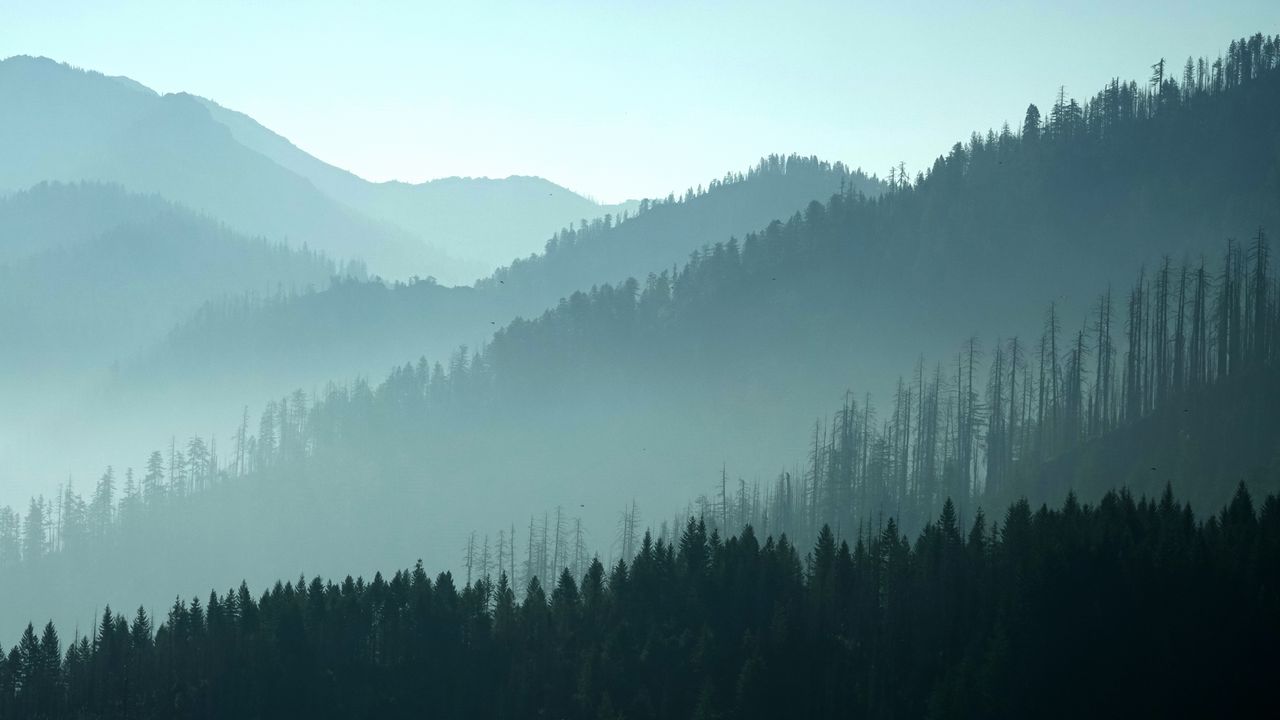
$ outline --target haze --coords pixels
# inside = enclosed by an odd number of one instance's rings
[[[1193,55],[1217,53],[1219,41],[1280,20],[1275,2],[1038,2],[962,4],[948,2],[468,3],[387,2],[371,13],[365,5],[338,2],[102,3],[77,0],[55,4],[6,2],[0,24],[0,55],[43,55],[113,75],[124,75],[162,92],[189,91],[250,115],[315,156],[368,179],[418,182],[436,177],[537,175],[606,202],[660,196],[719,175],[751,158],[782,150],[838,159],[881,175],[903,161],[911,175],[929,166],[940,150],[972,130],[1019,119],[1028,100],[1047,105],[1059,85],[1071,93],[1089,92],[1117,75],[1138,77],[1171,48]]]
[[[0,17],[0,718],[474,718],[1238,717],[1272,696],[1280,667],[1280,278],[1280,9],[1272,4],[1031,4],[976,10],[945,3],[470,4],[146,3],[104,9],[91,3],[5,8]]]

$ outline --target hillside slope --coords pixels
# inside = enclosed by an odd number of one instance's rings
[[[725,535],[691,519],[674,538],[646,538],[633,558],[607,566],[599,559],[557,560],[549,574],[516,576],[514,557],[476,565],[475,572],[430,576],[424,564],[359,579],[283,578],[259,594],[248,585],[174,601],[166,612],[105,610],[90,620],[97,630],[61,652],[68,624],[28,625],[9,656],[0,655],[0,713],[17,720],[106,715],[121,707],[142,717],[475,718],[732,718],[973,717],[1249,716],[1269,697],[1279,665],[1273,648],[1280,639],[1280,598],[1274,587],[1280,558],[1280,498],[1253,500],[1242,490],[1225,509],[1206,517],[1167,494],[1158,500],[1110,492],[1094,506],[1071,498],[1053,511],[1016,503],[993,519],[961,524],[949,502],[922,533],[905,535],[892,521],[877,532],[846,542],[824,527],[812,544],[743,527]]]
[[[0,366],[13,373],[28,363],[64,361],[66,370],[74,365],[102,367],[124,359],[155,340],[204,302],[219,296],[326,285],[335,274],[360,273],[359,266],[341,266],[317,252],[239,235],[220,223],[156,196],[132,194],[117,185],[47,183],[0,199],[0,326],[12,345],[0,360]]]
[[[444,360],[461,345],[477,348],[487,342],[495,330],[519,316],[535,317],[565,297],[599,284],[661,271],[684,262],[710,238],[724,239],[761,229],[774,219],[786,218],[816,198],[825,200],[845,186],[874,196],[881,188],[880,182],[840,165],[795,156],[767,158],[745,175],[732,175],[702,192],[660,202],[645,201],[642,211],[622,222],[608,216],[558,233],[547,242],[545,251],[510,265],[472,287],[447,288],[428,281],[399,284],[346,282],[317,292],[277,298],[248,298],[211,303],[185,323],[136,368],[150,384],[167,377],[177,383],[214,381],[235,385],[250,372],[255,379],[274,378],[275,387],[245,387],[244,397],[354,375],[378,376],[392,366],[424,356]]]
[[[1226,382],[1277,367],[1279,319],[1261,226],[1280,227],[1276,165],[1280,100],[1277,40],[1259,36],[1234,45],[1222,72],[1186,88],[1170,81],[1153,93],[1117,83],[1086,104],[1062,100],[1043,122],[1030,113],[1021,133],[992,133],[957,147],[920,180],[873,199],[847,191],[739,241],[716,242],[677,270],[573,294],[538,318],[512,322],[479,354],[458,351],[446,363],[405,365],[377,385],[360,380],[296,392],[266,405],[255,428],[244,418],[230,454],[212,463],[204,440],[155,458],[131,497],[158,507],[135,524],[137,548],[163,540],[176,559],[136,572],[134,589],[118,587],[109,600],[189,588],[291,576],[299,570],[327,574],[425,560],[436,565],[456,564],[466,534],[484,526],[514,533],[531,513],[545,512],[543,537],[557,506],[582,517],[584,533],[607,542],[628,502],[663,519],[702,493],[695,511],[729,513],[727,463],[763,494],[741,493],[745,508],[771,507],[771,498],[803,497],[817,515],[824,468],[849,469],[847,452],[827,466],[827,448],[863,449],[857,476],[873,502],[846,504],[844,534],[943,495],[957,494],[963,516],[971,518],[986,464],[1028,459],[1036,467],[1068,457],[1063,451],[1120,425],[1136,428],[1162,405],[1170,337]],[[1232,250],[1221,271],[1222,302],[1200,291],[1198,335],[1171,335],[1170,278],[1198,276],[1197,254],[1221,254],[1223,234],[1257,238],[1248,255]],[[1188,272],[1151,273],[1135,285],[1136,312],[1125,322],[1120,299],[1099,314],[1115,319],[1111,339],[1132,326],[1135,340],[1091,344],[1096,293],[1129,284],[1136,268],[1185,251]],[[996,368],[1007,337],[1022,337],[1021,353],[1010,350],[1014,392],[994,388],[985,403],[976,332],[984,334]],[[1007,400],[1024,431],[1017,456],[977,454],[984,422],[1012,437],[995,419]],[[859,402],[859,423],[813,423],[851,385],[897,401]],[[1089,388],[1089,348],[1096,348],[1115,368],[1100,402]],[[87,566],[65,556],[49,571],[57,583],[88,583]],[[1069,192],[1082,178],[1098,178],[1112,193]],[[921,474],[910,474],[919,448],[940,449]],[[1245,439],[1255,448],[1273,448],[1271,424]],[[903,434],[921,426],[939,431],[914,446]],[[761,483],[792,462],[776,493]],[[918,378],[919,395],[893,383],[895,375]],[[271,534],[249,547],[238,526]],[[1139,449],[1127,459],[1126,478],[1150,450]],[[1225,308],[1222,324],[1212,325],[1205,307]],[[1222,492],[1228,478],[1217,477],[1205,497]],[[1094,477],[1087,464],[1065,477]],[[1237,402],[1204,405],[1231,413]],[[940,362],[916,365],[921,351]],[[1243,470],[1270,462],[1255,456]]]
[[[58,457],[59,477],[97,467],[83,460],[118,446],[129,432],[142,432],[149,442],[157,429],[180,421],[174,415],[192,415],[191,409],[164,397],[133,405],[101,408],[87,401],[93,388],[113,382],[119,368],[211,298],[292,291],[327,286],[334,275],[362,275],[362,266],[341,264],[316,252],[240,235],[214,220],[154,196],[131,194],[117,186],[86,183],[73,185],[45,184],[0,198],[0,356],[0,496],[14,498],[46,483],[50,457]]]
[[[0,190],[17,191],[45,181],[95,181],[118,183],[134,193],[154,193],[220,219],[239,232],[311,247],[339,259],[362,258],[377,268],[405,268],[427,274],[433,260],[432,251],[407,233],[363,216],[319,192],[310,182],[237,142],[226,127],[214,121],[205,107],[187,95],[157,95],[137,84],[74,69],[43,58],[15,57],[0,62],[0,96],[7,107],[22,109],[0,113],[0,151],[9,159],[0,170]]]
[[[338,259],[361,258],[383,277],[433,276],[448,284],[466,283],[540,247],[545,238],[564,225],[585,218],[634,210],[635,203],[604,206],[539,177],[449,178],[419,184],[371,183],[311,156],[247,116],[188,93],[161,95],[131,80],[82,71],[44,58],[17,56],[0,61],[0,102],[22,111],[0,112],[0,153],[10,160],[0,170],[0,193],[21,190],[43,181],[101,181],[121,184],[134,193],[154,193],[219,218],[238,231],[316,248]]]

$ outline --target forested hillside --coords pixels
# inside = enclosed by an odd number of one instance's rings
[[[1252,714],[1280,668],[1273,649],[1280,638],[1280,501],[1269,495],[1258,510],[1243,487],[1219,514],[1199,517],[1167,492],[1158,501],[1111,492],[1093,506],[1069,496],[1059,511],[1016,503],[1002,514],[961,525],[950,501],[913,541],[891,519],[846,543],[824,527],[811,547],[782,536],[761,539],[749,526],[728,538],[691,519],[675,541],[644,537],[633,559],[606,566],[594,559],[580,575],[563,568],[556,580],[531,578],[518,597],[505,571],[462,584],[446,571],[431,579],[422,564],[385,578],[279,582],[259,596],[246,587],[176,600],[167,611],[104,612],[82,631],[30,626],[0,663],[0,714],[7,718],[88,717],[189,718],[240,717],[557,717],[570,718],[987,717],[1233,716]]]
[[[98,468],[97,457],[130,446],[145,450],[159,430],[204,416],[173,398],[142,408],[94,403],[94,388],[113,385],[121,367],[211,298],[256,293],[292,292],[315,286],[326,287],[335,275],[364,276],[362,264],[338,262],[302,245],[295,247],[238,234],[216,221],[152,195],[136,195],[114,185],[52,183],[0,198],[0,402],[0,494],[8,503],[55,478]],[[145,439],[136,445],[124,440],[130,437]]]
[[[947,354],[965,334],[1033,333],[1041,323],[1039,299],[1056,299],[1063,320],[1074,327],[1089,313],[1088,300],[1103,287],[1125,283],[1134,268],[1218,252],[1225,238],[1249,238],[1259,226],[1278,227],[1280,181],[1274,169],[1280,134],[1273,41],[1259,36],[1234,43],[1223,61],[1191,61],[1183,77],[1163,76],[1152,87],[1116,81],[1083,103],[1063,97],[1043,114],[1031,107],[1020,127],[973,135],[912,180],[896,169],[888,193],[878,196],[851,179],[839,193],[838,174],[825,176],[839,196],[767,229],[762,226],[788,206],[783,202],[739,223],[708,222],[706,218],[742,217],[785,180],[762,166],[747,183],[727,183],[687,203],[663,204],[613,228],[607,221],[557,235],[542,255],[512,265],[479,284],[471,317],[452,302],[432,307],[435,291],[350,293],[363,298],[397,298],[407,310],[387,310],[388,316],[420,316],[420,326],[457,330],[426,334],[413,354],[443,361],[457,344],[475,346],[514,315],[529,317],[570,294],[631,276],[644,286],[651,271],[660,285],[675,282],[660,271],[702,246],[692,263],[715,299],[698,307],[690,293],[681,298],[680,341],[701,348],[692,371],[723,376],[720,361],[747,365],[738,376],[802,399],[805,414],[854,377],[885,379],[919,355]],[[365,347],[413,351],[397,327],[334,334],[316,312],[337,302],[302,299],[293,303],[269,303],[260,315],[239,303],[208,309],[164,350],[176,367],[225,367],[225,375],[261,360],[305,366],[311,359],[291,347],[335,348],[351,334]],[[785,178],[817,172],[800,163]],[[692,212],[702,206],[726,208],[726,212]],[[235,347],[255,348],[237,362]],[[586,329],[578,336],[587,343],[596,335]],[[803,379],[785,375],[803,366]]]
[[[1275,226],[1278,81],[1276,40],[1259,37],[1233,44],[1225,62],[1194,64],[1183,82],[1160,78],[1154,91],[1118,82],[1087,103],[1061,100],[1042,123],[1031,110],[1021,131],[994,133],[957,148],[925,175],[871,199],[850,188],[760,232],[709,245],[677,269],[573,294],[540,317],[508,324],[481,350],[401,367],[380,384],[359,381],[294,393],[265,407],[255,428],[246,419],[214,452],[210,438],[171,444],[134,475],[127,497],[134,521],[114,501],[115,474],[101,481],[100,536],[71,551],[51,501],[33,501],[24,520],[8,515],[9,548],[30,528],[32,588],[96,587],[114,606],[184,587],[291,576],[298,571],[341,573],[422,557],[441,567],[456,562],[463,538],[478,528],[498,527],[512,543],[518,514],[563,508],[556,523],[531,521],[526,548],[563,545],[565,518],[581,517],[588,540],[606,545],[619,509],[630,504],[619,554],[634,550],[637,506],[676,523],[687,499],[704,491],[698,514],[717,509],[727,530],[729,513],[804,513],[785,522],[803,537],[828,521],[845,537],[887,516],[914,530],[949,496],[967,523],[978,503],[997,507],[1020,494],[1057,499],[1075,485],[1130,483],[1144,465],[1202,508],[1223,504],[1239,477],[1269,462],[1276,425],[1265,411],[1276,366],[1277,299],[1264,226]],[[127,590],[102,557],[132,557],[159,537],[173,555],[132,572]],[[1084,176],[1110,187],[1109,195],[1074,191]],[[259,529],[252,547],[241,546],[236,527]],[[733,503],[725,464],[744,480]],[[46,595],[17,612],[54,611]],[[837,399],[854,384],[878,398]],[[1258,416],[1235,415],[1245,393],[1262,398],[1244,407]],[[1221,444],[1216,428],[1249,428]],[[1121,290],[1146,262],[1126,305]],[[838,405],[837,421],[812,423]],[[1191,472],[1215,467],[1211,482]]]
[[[433,281],[343,283],[313,292],[220,299],[209,303],[172,333],[165,343],[136,367],[144,378],[143,391],[166,379],[177,385],[214,380],[243,388],[245,397],[356,374],[383,374],[388,367],[422,356],[444,359],[462,344],[477,348],[516,316],[534,317],[577,290],[661,271],[682,264],[710,238],[738,237],[790,216],[815,199],[825,200],[841,190],[875,196],[883,187],[877,179],[814,158],[772,156],[745,173],[732,174],[678,197],[642,202],[636,214],[597,217],[556,233],[546,244],[545,252],[517,261],[471,287],[446,288]]]
[[[411,232],[430,245],[445,248],[452,257],[464,261],[448,268],[415,269],[415,274],[433,274],[446,284],[467,283],[539,247],[546,236],[567,222],[634,211],[638,203],[634,200],[614,205],[600,204],[543,178],[523,176],[500,178],[447,177],[420,183],[390,181],[375,184],[311,156],[251,118],[203,98],[195,98],[208,108],[214,119],[227,126],[236,140],[311,181],[322,192],[372,217],[379,218]]]
[[[879,198],[886,186],[877,178],[837,162],[833,164],[814,157],[772,155],[744,173],[730,173],[704,187],[689,188],[683,196],[640,201],[636,222],[613,224],[609,218],[566,228],[548,241],[544,253],[519,259],[476,284],[480,289],[501,290],[520,298],[527,308],[546,308],[574,291],[605,282],[616,283],[630,277],[640,277],[686,263],[690,254],[709,243],[758,231],[771,222],[787,218],[814,201],[824,202],[837,193]]]
[[[8,343],[0,363],[7,371],[44,372],[53,362],[65,369],[103,368],[122,360],[163,336],[168,329],[213,297],[327,285],[334,275],[364,274],[359,264],[340,264],[312,250],[238,235],[218,222],[152,195],[135,195],[113,185],[53,183],[0,198],[0,322],[0,332]]]
[[[1125,333],[1114,332],[1110,294],[1100,296],[1092,336],[1061,334],[1051,305],[1040,337],[995,342],[985,363],[976,338],[951,362],[915,366],[885,406],[849,393],[833,415],[793,434],[807,436],[810,447],[795,469],[763,482],[678,468],[630,490],[660,512],[648,523],[666,541],[694,517],[726,535],[747,524],[765,533],[806,537],[828,524],[846,537],[891,517],[908,533],[920,528],[943,501],[951,500],[962,523],[980,511],[1028,497],[1035,503],[1075,492],[1089,500],[1119,485],[1152,494],[1173,486],[1200,508],[1224,503],[1242,478],[1266,493],[1280,490],[1280,416],[1270,410],[1280,401],[1280,305],[1264,234],[1245,250],[1231,245],[1220,267],[1168,267],[1137,280],[1126,298]],[[404,367],[379,386],[330,387],[319,402],[300,391],[270,404],[254,427],[247,417],[226,445],[200,436],[151,455],[140,472],[107,470],[89,496],[67,487],[56,500],[33,499],[24,516],[0,508],[0,567],[19,589],[9,599],[36,612],[45,587],[92,587],[112,597],[154,595],[165,582],[195,582],[194,566],[227,578],[239,571],[257,577],[313,565],[367,567],[372,558],[420,552],[444,564],[461,555],[469,578],[506,571],[521,583],[568,566],[580,576],[593,546],[607,557],[631,558],[640,546],[641,517],[634,501],[623,508],[616,537],[607,532],[623,496],[621,466],[589,486],[531,473],[545,454],[568,454],[564,467],[592,454],[592,447],[537,446],[536,441],[570,430],[599,444],[624,425],[597,414],[584,421],[543,413],[555,428],[517,430],[535,417],[521,412],[509,423],[497,418],[494,380],[501,369],[459,353],[450,368]],[[128,591],[114,583],[116,559],[143,553],[162,537],[172,554],[131,570]],[[521,525],[491,502],[494,492],[520,508],[543,509]],[[537,480],[513,484],[478,473],[498,460],[514,476]],[[464,552],[439,545],[440,536],[460,539],[472,530]],[[678,492],[698,496],[685,505],[663,500]],[[252,546],[243,543],[236,528],[256,528]],[[626,462],[646,466],[646,447]],[[45,598],[49,611],[75,612]]]

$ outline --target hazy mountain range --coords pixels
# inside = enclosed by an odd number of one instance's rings
[[[153,195],[133,195],[114,185],[45,183],[0,199],[0,334],[10,340],[10,349],[0,359],[0,372],[28,374],[61,373],[64,380],[76,371],[98,369],[127,357],[151,343],[209,299],[228,293],[265,292],[276,288],[326,287],[333,276],[360,272],[360,267],[340,267],[322,254],[238,234],[217,221]]]
[[[163,428],[222,428],[244,405],[297,386],[360,375],[380,375],[389,366],[424,355],[444,357],[459,345],[483,346],[492,333],[518,315],[535,316],[576,290],[680,264],[709,238],[745,234],[844,188],[875,195],[881,181],[813,158],[774,158],[676,196],[604,207],[540,178],[446,179],[421,184],[371,183],[312,157],[247,116],[190,94],[159,95],[134,81],[70,67],[45,58],[13,57],[0,63],[0,154],[13,160],[0,167],[0,329],[15,350],[0,358],[7,412],[0,413],[0,481],[11,487],[32,487],[56,438],[72,432],[81,439],[57,474],[90,470],[72,457],[95,458],[109,447],[141,446]],[[240,306],[250,314],[230,327],[219,327],[223,313]],[[448,285],[487,276],[482,288]]]
[[[349,265],[330,286],[299,281],[279,290],[234,288],[212,296],[159,344],[126,362],[106,392],[64,406],[80,413],[38,429],[24,416],[18,444],[30,459],[135,467],[133,500],[146,504],[137,479],[145,462],[156,500],[146,519],[128,527],[140,547],[185,547],[180,560],[149,565],[149,589],[279,577],[310,561],[326,572],[425,558],[439,567],[456,563],[458,539],[480,526],[509,530],[535,512],[577,506],[585,531],[607,544],[621,508],[633,500],[660,519],[694,501],[705,513],[716,478],[726,513],[727,468],[773,503],[768,477],[789,467],[778,483],[819,513],[817,479],[847,389],[858,390],[863,463],[881,484],[844,515],[845,529],[899,510],[898,499],[957,494],[963,514],[983,499],[975,458],[1002,435],[980,430],[999,407],[1061,440],[1021,439],[1033,488],[1040,461],[1057,461],[1063,487],[1086,471],[1059,451],[1137,426],[1156,405],[1121,415],[1114,398],[1168,369],[1144,349],[1171,346],[1170,296],[1205,263],[1224,299],[1201,298],[1200,307],[1245,307],[1235,284],[1259,267],[1255,287],[1269,287],[1264,252],[1227,251],[1226,239],[1265,238],[1256,228],[1280,226],[1276,65],[1257,62],[1245,73],[1237,60],[1221,73],[1153,87],[1115,81],[1084,101],[1063,97],[1042,112],[1033,105],[1017,125],[972,135],[942,152],[926,174],[889,183],[814,158],[774,157],[699,191],[639,205],[627,219],[601,218],[551,234],[541,252],[499,269],[470,288],[370,280]],[[1224,383],[1238,382],[1239,328],[1232,309],[1212,332],[1203,311],[1198,344],[1178,341],[1203,356],[1210,333],[1225,358],[1213,361]],[[1182,495],[1219,503],[1230,493],[1228,481],[1166,474]],[[50,222],[68,233],[156,213],[150,201],[124,198],[128,211],[94,211],[101,223]],[[13,197],[16,210],[40,208],[73,191],[110,195],[102,186],[46,186]],[[69,553],[48,565],[50,582],[79,587],[93,580]],[[1264,463],[1270,425],[1260,425],[1232,472]],[[1213,460],[1157,423],[1164,456]],[[1101,339],[1101,326],[1117,341],[1130,326],[1140,339],[1126,354]],[[1008,394],[998,357],[1019,337]],[[1113,389],[1105,424],[1093,418],[1098,386]],[[930,489],[922,495],[906,479],[927,461]],[[926,413],[936,432],[911,446],[901,435],[920,429]],[[1126,474],[1153,451],[1124,449]],[[1199,415],[1183,431],[1228,424]],[[27,241],[21,254],[38,258],[50,245]],[[1266,292],[1261,303],[1243,317],[1270,318]],[[137,589],[118,586],[99,595],[125,599]],[[14,226],[46,227],[15,212]],[[1067,432],[1087,420],[1103,430]],[[390,373],[368,367],[383,361],[397,365]],[[124,577],[99,563],[100,576]]]
[[[159,95],[135,83],[23,56],[0,64],[0,642],[0,717],[61,717],[765,717],[1005,717],[1141,715],[1156,704],[1165,714],[1242,707],[1269,692],[1280,622],[1280,278],[1272,248],[1280,210],[1280,37],[1254,34],[1168,74],[1161,59],[1149,80],[1112,81],[1081,99],[1067,96],[949,145],[915,178],[896,168],[887,181],[818,157],[776,154],[680,194],[605,207],[536,177],[373,184],[312,157],[247,116],[190,94]]]
[[[0,169],[0,192],[21,190],[43,181],[101,181],[119,184],[131,192],[154,193],[220,219],[237,231],[321,250],[335,259],[365,259],[371,271],[386,277],[432,276],[447,284],[469,282],[509,260],[537,251],[553,232],[579,219],[623,211],[635,205],[603,206],[540,178],[451,178],[415,185],[397,182],[371,183],[313,157],[244,115],[187,93],[161,95],[132,80],[77,69],[46,58],[18,56],[0,62],[0,152],[7,160]]]

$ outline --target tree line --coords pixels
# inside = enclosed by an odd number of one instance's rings
[[[274,295],[253,294],[212,300],[175,328],[162,346],[127,370],[143,386],[159,374],[239,381],[238,373],[277,375],[294,384],[301,377],[323,381],[352,374],[354,368],[384,368],[418,354],[442,358],[461,342],[475,343],[516,316],[537,314],[574,291],[602,281],[613,282],[678,263],[710,237],[726,237],[756,229],[775,218],[788,216],[814,198],[825,198],[848,187],[873,196],[884,190],[882,181],[842,165],[809,157],[772,155],[743,172],[735,172],[681,194],[640,202],[635,213],[604,216],[566,227],[548,240],[544,252],[516,260],[469,287],[443,287],[430,278],[397,282],[344,279],[303,292]]]
[[[1194,459],[1231,468],[1217,478],[1200,477],[1186,490],[1201,499],[1225,495],[1222,476],[1239,476],[1270,461],[1269,449],[1280,430],[1280,418],[1265,408],[1277,395],[1277,369],[1280,365],[1280,286],[1270,267],[1267,236],[1261,228],[1247,244],[1228,241],[1216,270],[1204,258],[1176,266],[1166,257],[1154,273],[1140,272],[1125,299],[1123,322],[1118,326],[1112,291],[1099,296],[1081,328],[1066,332],[1055,304],[1046,310],[1042,333],[1030,342],[1017,337],[996,341],[987,354],[978,338],[969,338],[951,361],[928,366],[921,358],[911,375],[900,377],[883,415],[871,397],[847,392],[837,412],[813,424],[809,454],[795,470],[782,472],[773,483],[749,482],[724,472],[715,487],[655,526],[657,536],[669,540],[693,516],[723,532],[750,524],[765,532],[809,536],[826,524],[846,536],[890,515],[909,528],[918,528],[945,497],[955,499],[960,517],[970,517],[980,505],[993,506],[1027,496],[1046,498],[1076,489],[1100,493],[1108,489],[1079,476],[1057,477],[1045,470],[1139,428],[1151,436],[1130,453],[1152,460],[1176,452],[1184,464]],[[621,513],[614,547],[625,559],[634,545],[634,506]],[[1163,471],[1154,478],[1115,478],[1153,491],[1175,476],[1175,469],[1151,467]],[[1123,461],[1114,458],[1097,470],[1114,475],[1127,470]],[[1205,425],[1221,425],[1234,420],[1231,431],[1207,436]],[[1241,466],[1225,461],[1230,457],[1247,458]],[[1270,488],[1275,478],[1257,479]]]
[[[580,575],[563,566],[546,581],[532,576],[519,601],[506,572],[459,585],[448,571],[430,578],[421,564],[386,578],[280,582],[256,597],[247,586],[175,602],[163,618],[104,610],[98,627],[65,643],[53,624],[28,628],[16,646],[0,656],[0,714],[7,718],[423,717],[708,718],[895,716],[984,717],[1235,714],[1262,703],[1280,666],[1273,651],[1280,632],[1280,501],[1271,495],[1257,508],[1242,485],[1226,509],[1199,520],[1167,490],[1157,501],[1113,491],[1091,506],[1069,495],[1059,510],[1016,502],[995,522],[978,513],[966,528],[949,500],[912,542],[891,518],[858,534],[852,545],[824,526],[811,546],[798,547],[784,534],[760,539],[750,525],[728,537],[692,517],[671,542],[645,533],[633,558],[607,567],[595,558]]]
[[[203,527],[199,510],[254,523],[258,506],[280,536],[316,539],[314,522],[272,509],[307,506],[333,523],[349,522],[346,502],[400,515],[385,528],[419,528],[421,506],[405,501],[384,510],[379,500],[450,479],[433,465],[459,439],[495,435],[490,450],[515,454],[505,430],[534,428],[528,447],[544,446],[558,427],[537,414],[606,388],[611,418],[662,394],[774,425],[789,437],[847,383],[852,360],[903,339],[888,334],[874,346],[853,343],[847,328],[879,315],[902,327],[914,307],[945,307],[990,289],[972,272],[966,292],[912,297],[867,284],[873,268],[899,268],[903,286],[912,287],[908,236],[929,237],[937,228],[989,228],[992,236],[1036,239],[1010,251],[1038,254],[1037,202],[1023,203],[1019,188],[1041,188],[1044,199],[1089,186],[1075,175],[1112,166],[1142,166],[1170,156],[1214,156],[1258,141],[1276,98],[1274,38],[1238,42],[1224,79],[1158,101],[1155,89],[1132,86],[1113,116],[1094,101],[1077,104],[1082,118],[1111,117],[1067,132],[1072,121],[1054,119],[974,138],[943,158],[916,183],[895,172],[892,191],[874,199],[850,189],[764,230],[697,250],[683,267],[570,295],[542,316],[512,323],[476,352],[462,346],[446,360],[403,365],[378,384],[363,379],[269,402],[256,424],[247,415],[227,438],[177,442],[145,461],[146,472],[110,472],[83,497],[64,490],[21,511],[0,511],[0,573],[21,587],[50,567],[70,578]],[[1154,493],[1169,467],[1196,466],[1174,481],[1179,493],[1205,508],[1222,502],[1240,476],[1231,461],[1258,462],[1276,425],[1265,401],[1276,395],[1272,356],[1276,296],[1261,233],[1226,251],[1227,263],[1162,263],[1136,283],[1131,301],[1105,296],[1087,315],[1054,304],[1039,338],[966,343],[938,365],[916,364],[886,401],[848,394],[835,414],[812,427],[809,457],[771,483],[724,481],[689,508],[671,514],[689,493],[645,509],[664,519],[668,540],[694,514],[726,533],[748,521],[766,533],[810,537],[826,522],[844,539],[888,516],[914,532],[944,497],[952,497],[962,519],[1025,495],[1044,502],[1074,488],[1098,498],[1117,479]],[[500,516],[508,573],[543,574],[556,556],[555,531],[534,517],[534,533],[512,531],[506,511]],[[1073,251],[1097,273],[1107,243],[1054,213]],[[1249,209],[1254,194],[1193,182],[1195,194]],[[1139,481],[1130,467],[1158,445],[1170,460]],[[615,549],[621,559],[635,553],[639,529],[628,519]],[[238,540],[207,517],[214,539],[202,552]],[[1181,176],[1160,166],[1159,186],[1171,194]],[[997,205],[1009,217],[964,216],[966,210]],[[1153,229],[1134,236],[1134,246],[1166,239]],[[484,466],[490,457],[475,453],[452,467]],[[1007,306],[1010,298],[1031,296],[1005,286],[998,295]],[[1211,434],[1214,423],[1242,431],[1230,436]],[[347,531],[375,536],[381,528],[351,526]],[[483,558],[484,538],[466,555]],[[970,255],[974,246],[957,244],[953,252]],[[1006,278],[1000,263],[985,270]],[[1205,470],[1219,461],[1231,471]]]
[[[987,358],[978,339],[970,338],[951,361],[928,366],[921,359],[910,376],[901,377],[883,415],[870,397],[846,393],[837,412],[813,425],[809,455],[796,470],[781,473],[773,483],[750,483],[723,473],[717,488],[655,524],[655,535],[670,542],[690,517],[699,517],[724,534],[749,523],[765,532],[806,536],[829,524],[844,538],[887,516],[914,530],[945,497],[955,500],[960,517],[1024,496],[1047,497],[1081,487],[1077,482],[1047,482],[1044,467],[1125,428],[1203,406],[1207,401],[1233,403],[1243,394],[1270,396],[1280,358],[1280,299],[1262,229],[1246,245],[1228,242],[1217,270],[1202,261],[1175,266],[1166,258],[1154,273],[1140,272],[1127,296],[1118,339],[1112,292],[1100,296],[1083,327],[1066,333],[1052,304],[1038,339],[997,341]],[[333,387],[318,403],[301,390],[268,403],[253,431],[247,410],[226,454],[220,456],[216,439],[194,438],[150,455],[140,476],[126,469],[120,494],[114,469],[108,467],[87,499],[67,485],[53,501],[33,497],[24,519],[10,508],[0,508],[0,569],[39,561],[48,554],[108,545],[117,529],[126,533],[148,513],[160,516],[218,484],[253,475],[265,482],[275,469],[296,466],[332,447],[369,442],[392,432],[405,439],[494,393],[492,369],[483,353],[473,355],[462,347],[446,366],[423,362],[397,370],[376,389],[359,382],[349,389]],[[526,533],[513,527],[469,539],[462,566],[482,577],[500,569],[523,581],[565,564],[580,573],[587,558],[581,520],[558,509],[530,519]],[[588,311],[618,323],[617,304],[638,315],[648,302],[671,302],[671,294],[653,280],[633,299],[601,289],[588,299]],[[638,507],[627,508],[608,553],[627,560],[638,548]],[[1238,453],[1264,460],[1242,440],[1204,450],[1217,456]],[[1271,413],[1250,419],[1265,436],[1278,423]],[[1186,453],[1185,432],[1165,431],[1164,443],[1182,442]],[[691,263],[684,272],[700,271],[700,263]],[[1221,416],[1204,411],[1208,423]]]

